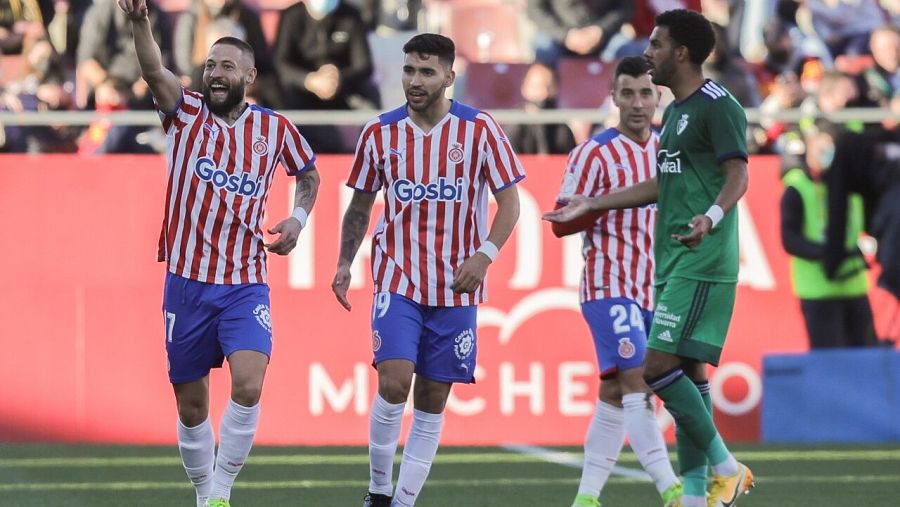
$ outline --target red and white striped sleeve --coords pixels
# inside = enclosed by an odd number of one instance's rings
[[[481,124],[486,156],[481,169],[493,193],[497,192],[519,181],[525,177],[525,171],[500,126],[488,113],[480,112],[477,123]]]
[[[350,174],[346,183],[349,187],[366,192],[377,192],[383,187],[383,181],[378,171],[379,153],[377,142],[381,132],[381,122],[376,119],[369,122],[364,128],[358,141]]]
[[[313,151],[305,138],[301,135],[293,124],[285,117],[279,114],[277,116],[279,124],[278,128],[282,132],[281,141],[281,148],[278,159],[288,175],[293,176],[312,167],[316,157]]]
[[[160,110],[158,104],[154,103],[164,130],[168,134],[173,134],[178,131],[189,125],[199,117],[203,104],[203,98],[202,94],[181,88],[181,96],[175,109],[167,112]]]

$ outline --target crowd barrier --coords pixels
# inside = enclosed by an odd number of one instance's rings
[[[36,441],[173,443],[175,436],[175,407],[167,380],[161,293],[165,266],[154,262],[165,189],[165,162],[158,156],[9,156],[0,157],[0,213],[8,218],[0,262],[4,269],[4,289],[0,294],[3,353],[0,360],[0,441]],[[558,240],[539,216],[553,206],[565,162],[564,156],[522,157],[528,176],[520,185],[521,215],[516,231],[489,272],[489,300],[479,311],[477,384],[454,388],[442,441],[448,444],[577,444],[582,440],[596,397],[596,368],[592,344],[578,308],[577,287],[581,266],[579,237]],[[375,387],[369,326],[371,294],[367,243],[354,263],[350,314],[335,301],[330,289],[338,251],[339,220],[351,194],[344,184],[351,158],[344,156],[321,156],[317,163],[322,179],[318,202],[296,250],[288,257],[269,256],[275,347],[263,394],[261,422],[256,442],[270,444],[364,444],[368,433],[368,410]],[[807,346],[796,300],[790,295],[787,267],[778,232],[779,168],[775,157],[754,157],[750,163],[750,190],[741,203],[741,274],[736,308],[721,366],[711,372],[712,394],[719,426],[727,440],[754,441],[760,437],[761,363],[764,353],[801,353]],[[287,216],[292,206],[292,178],[279,176],[269,200],[268,224]],[[227,371],[215,371],[211,383],[213,420],[218,420],[229,390]],[[660,408],[660,421],[672,439],[671,421]]]

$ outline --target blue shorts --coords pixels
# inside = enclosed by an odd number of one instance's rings
[[[223,285],[203,283],[167,273],[165,283],[163,306],[169,378],[173,384],[187,383],[207,376],[213,367],[221,367],[225,357],[238,350],[254,350],[270,356],[272,348],[272,329],[269,308],[269,287],[264,284]]]
[[[414,362],[416,375],[435,381],[450,383],[473,383],[476,363],[477,306],[439,307],[422,305],[396,293],[382,292],[374,295],[372,318],[374,365],[389,359],[404,359]]]
[[[582,313],[589,326],[593,337],[601,378],[613,377],[618,371],[624,371],[642,366],[646,350],[647,340],[647,331],[652,324],[653,312],[643,309],[632,300],[627,298],[608,298],[581,303]]]

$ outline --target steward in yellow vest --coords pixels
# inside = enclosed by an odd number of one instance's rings
[[[820,178],[830,165],[834,154],[834,137],[832,131],[821,123],[806,132],[806,168],[796,167],[787,171],[782,178],[785,188],[781,204],[782,218],[781,222],[782,242],[785,249],[791,256],[791,275],[793,291],[800,300],[811,348],[821,348],[874,345],[876,341],[872,313],[867,294],[868,290],[867,265],[857,246],[857,240],[864,229],[864,211],[861,196],[852,193],[848,198],[845,246],[846,255],[833,277],[828,277],[823,263],[826,227],[828,223],[828,202],[826,186]]]

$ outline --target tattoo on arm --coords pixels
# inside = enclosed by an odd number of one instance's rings
[[[303,207],[307,212],[311,212],[316,200],[319,183],[319,177],[316,169],[310,169],[302,173],[296,177],[296,185],[294,201],[295,207]]]
[[[340,260],[349,264],[354,258],[360,246],[366,232],[369,220],[369,213],[350,208],[345,214],[342,226],[342,238],[340,252]]]

